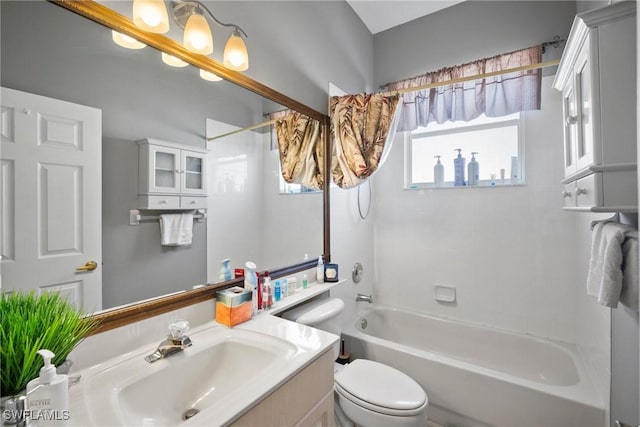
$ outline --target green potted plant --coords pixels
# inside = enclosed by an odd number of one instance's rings
[[[39,349],[48,349],[56,355],[52,362],[57,366],[65,361],[68,355],[79,342],[96,328],[98,324],[96,320],[77,309],[73,304],[56,292],[47,292],[37,296],[34,292],[27,293],[13,292],[9,294],[2,293],[0,301],[0,348],[1,396],[6,397],[23,393],[28,382],[39,375],[39,370],[43,365],[42,358],[36,354]]]

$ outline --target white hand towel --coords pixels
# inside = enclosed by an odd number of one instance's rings
[[[159,218],[161,234],[161,244],[164,246],[178,246],[191,245],[192,241],[193,214],[189,213],[182,213],[180,214],[161,214]]]
[[[622,246],[626,232],[631,231],[631,227],[615,222],[602,222],[594,225],[593,229],[591,253],[587,284],[587,291],[590,296],[596,297],[599,304],[610,307],[616,308],[619,300],[622,287],[623,274],[622,269],[623,257]]]
[[[639,308],[638,304],[639,300],[639,246],[637,238],[627,238],[624,242],[622,248],[624,258],[623,269],[623,280],[622,289],[620,297],[620,302],[628,308],[637,312]]]

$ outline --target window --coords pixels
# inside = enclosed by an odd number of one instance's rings
[[[427,126],[412,131],[406,141],[406,169],[405,188],[454,187],[455,178],[454,159],[457,155],[456,149],[461,149],[462,156],[465,160],[464,167],[464,187],[469,185],[468,166],[474,151],[475,159],[479,166],[479,170],[477,186],[491,186],[524,184],[522,154],[523,154],[522,121],[520,112],[512,115],[495,118],[489,118],[483,115],[469,122],[447,122],[443,124],[432,123]],[[436,186],[434,169],[438,155],[444,169],[444,182]]]
[[[280,188],[279,190],[280,194],[288,194],[309,193],[320,192],[320,190],[313,189],[300,184],[292,183],[287,183],[282,176],[281,172],[279,175],[279,182]]]

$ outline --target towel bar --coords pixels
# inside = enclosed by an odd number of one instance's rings
[[[158,221],[160,217],[159,215],[141,215],[140,210],[136,209],[129,210],[130,216],[130,225],[139,225],[141,221]],[[193,211],[195,212],[193,217],[195,221],[201,223],[206,221],[207,214],[205,209],[200,209]]]

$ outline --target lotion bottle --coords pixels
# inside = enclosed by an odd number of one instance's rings
[[[458,151],[458,155],[457,158],[454,158],[454,169],[455,175],[454,186],[464,186],[465,184],[464,173],[465,175],[465,159],[461,155],[461,149],[454,149],[454,151]]]
[[[44,360],[44,366],[40,369],[39,377],[32,380],[27,384],[27,403],[28,409],[31,413],[33,418],[37,418],[37,423],[31,423],[40,427],[58,426],[65,425],[69,415],[68,375],[57,375],[55,366],[51,365],[51,361],[55,355],[50,350],[42,349],[37,352]]]
[[[316,279],[317,283],[324,283],[324,265],[322,256],[319,256],[318,261],[316,275]]]
[[[273,295],[275,303],[281,300],[281,288],[280,281],[278,280],[276,280]]]
[[[437,158],[437,162],[434,167],[434,181],[435,185],[439,187],[443,185],[444,181],[444,167],[441,162],[440,159],[441,156],[437,155],[433,158]]]
[[[267,309],[270,307],[269,302],[269,292],[271,284],[270,276],[266,273],[262,287],[262,309]]]
[[[478,185],[479,177],[479,164],[476,160],[474,155],[479,153],[477,152],[472,152],[472,157],[468,165],[467,171],[468,185],[473,186]]]
[[[305,272],[302,277],[302,287],[303,289],[307,289],[308,285],[308,276],[306,272]],[[306,261],[309,259],[308,254],[305,253],[304,258],[305,262]]]

